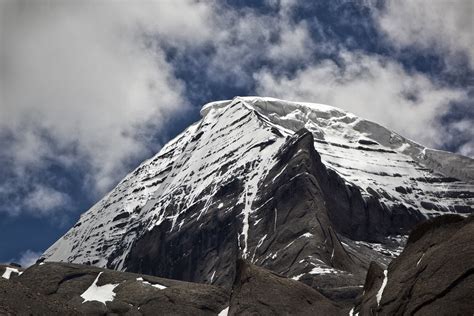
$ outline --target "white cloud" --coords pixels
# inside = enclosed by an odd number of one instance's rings
[[[439,0],[419,0],[415,1],[388,1],[386,10],[377,15],[377,19],[382,30],[385,31],[389,38],[402,46],[413,45],[423,49],[438,50],[448,54],[448,63],[456,63],[460,53],[465,54],[469,59],[472,68],[474,65],[474,38],[473,34],[474,26],[474,2],[471,0],[459,0],[455,1]]]
[[[24,174],[24,169],[34,167],[41,168],[49,158],[68,165],[81,164],[89,166],[88,174],[98,194],[108,189],[124,173],[126,164],[133,158],[142,157],[147,154],[147,143],[139,137],[158,131],[164,127],[168,118],[187,106],[187,100],[183,97],[184,85],[174,77],[172,66],[166,60],[160,44],[199,45],[209,40],[212,30],[210,26],[212,7],[208,4],[185,0],[176,2],[162,1],[110,2],[104,1],[2,1],[0,5],[0,99],[0,135],[11,135],[13,141],[3,154],[11,159],[17,172]]]
[[[19,191],[29,191],[32,184],[31,174],[39,173],[53,162],[69,168],[81,168],[86,178],[85,186],[99,197],[124,175],[130,161],[150,155],[149,138],[164,128],[168,119],[188,106],[185,94],[185,83],[175,78],[173,66],[165,59],[164,46],[175,46],[184,54],[187,48],[211,46],[215,49],[207,77],[219,80],[230,73],[236,86],[249,84],[252,80],[252,73],[248,74],[246,68],[261,57],[281,62],[303,58],[311,44],[305,23],[295,24],[288,17],[292,4],[283,2],[277,15],[266,16],[251,10],[227,10],[211,2],[186,0],[176,1],[149,1],[119,2],[97,1],[6,1],[0,3],[0,38],[2,49],[0,53],[0,135],[9,139],[0,155],[0,159],[9,161],[17,178],[11,181]],[[21,206],[8,208],[13,213],[21,212]]]
[[[258,73],[255,77],[258,82],[258,94],[294,100],[310,101],[328,104],[342,108],[391,128],[405,136],[426,145],[434,147],[441,146],[446,139],[443,137],[445,132],[438,119],[448,111],[450,102],[462,100],[467,96],[460,90],[440,87],[435,84],[427,77],[419,73],[407,73],[400,64],[381,57],[365,55],[356,53],[342,52],[340,56],[342,65],[329,60],[309,66],[292,77],[274,75],[271,71],[267,70]]]
[[[454,142],[458,142],[461,135],[466,141],[462,144],[458,150],[458,153],[470,157],[474,157],[474,117],[467,117],[467,115],[464,119],[447,124],[447,128],[452,136],[452,138],[448,140]]]
[[[38,259],[41,255],[43,253],[39,252],[36,252],[29,249],[28,249],[20,255],[19,262],[18,262],[23,268],[27,268],[32,265],[35,264]]]
[[[277,15],[272,19],[268,20],[269,25],[264,27],[272,29],[278,28],[277,41],[267,43],[268,47],[267,54],[269,58],[281,63],[294,62],[296,61],[301,64],[307,61],[311,56],[316,46],[311,37],[306,20],[295,23],[292,19],[292,14],[294,9],[297,5],[297,1],[293,0],[281,0],[279,1],[269,1],[270,5],[278,9]]]
[[[208,76],[211,80],[226,81],[235,87],[248,87],[253,85],[253,75],[262,62],[273,62],[275,68],[281,68],[292,63],[302,64],[309,61],[316,46],[311,37],[308,26],[304,21],[297,23],[291,17],[292,11],[296,2],[291,0],[269,3],[277,10],[271,14],[262,14],[253,10],[243,9],[216,12],[215,21],[218,31],[211,42],[215,50],[208,69]]]
[[[52,188],[45,186],[41,186],[37,185],[24,199],[24,205],[30,209],[39,213],[38,215],[48,215],[54,213],[62,208],[66,207],[70,200],[69,196]]]
[[[289,23],[284,23],[285,27],[282,28],[279,37],[278,42],[270,46],[268,52],[269,57],[278,61],[291,62],[297,61],[300,63],[309,57],[313,51],[314,47],[314,44],[309,33],[306,23],[302,22],[296,25],[293,25]]]
[[[469,141],[461,146],[458,151],[461,155],[467,156],[472,158],[473,156],[474,158],[474,141]]]

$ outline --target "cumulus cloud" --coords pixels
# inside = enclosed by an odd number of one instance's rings
[[[172,66],[166,60],[162,45],[200,45],[208,40],[212,29],[209,25],[211,6],[193,1],[146,1],[124,2],[72,1],[7,1],[0,3],[0,39],[2,49],[0,53],[0,136],[8,140],[0,158],[8,159],[19,177],[29,174],[24,169],[43,168],[47,162],[53,160],[67,166],[85,166],[93,190],[101,194],[123,175],[129,161],[148,154],[149,138],[164,127],[168,118],[188,106],[184,93],[184,83],[174,77]],[[47,207],[57,207],[63,199],[56,190],[33,192],[33,196],[26,200],[27,205],[43,211]]]
[[[451,142],[457,142],[461,144],[457,151],[461,154],[470,157],[474,157],[474,117],[467,115],[462,120],[455,121],[448,123],[446,127],[449,131],[453,138],[448,140]]]
[[[268,54],[270,58],[279,61],[291,62],[296,60],[300,62],[306,58],[313,49],[314,44],[312,40],[305,22],[301,22],[301,23],[294,25],[289,24],[281,30],[278,41],[274,44],[269,46]]]
[[[255,75],[258,85],[257,90],[259,94],[294,100],[300,100],[324,103],[343,108],[368,119],[378,122],[394,130],[411,139],[432,147],[439,147],[445,140],[445,130],[440,122],[440,118],[449,110],[451,102],[463,100],[466,96],[465,91],[438,86],[427,77],[419,73],[409,73],[399,64],[383,57],[350,52],[341,52],[338,64],[330,59],[309,66],[290,77],[276,75],[269,70],[264,70]]]
[[[385,9],[380,12],[377,17],[381,29],[386,32],[389,38],[399,45],[404,46],[412,45],[424,49],[434,50],[447,54],[448,62],[456,64],[460,54],[464,54],[469,60],[471,67],[474,67],[474,37],[472,33],[474,28],[474,2],[469,0],[447,1],[443,0],[419,0],[415,1],[388,1]]]
[[[316,45],[312,39],[307,23],[303,21],[294,21],[292,14],[296,1],[290,0],[282,1],[268,1],[275,12],[264,14],[254,10],[244,9],[227,10],[217,7],[215,13],[215,26],[218,30],[211,42],[214,52],[210,59],[210,63],[207,73],[208,80],[225,81],[236,87],[242,87],[251,88],[254,82],[253,75],[263,63],[271,63],[274,68],[282,69],[287,66],[304,64],[310,60]]]
[[[65,207],[70,200],[68,195],[46,186],[36,186],[32,192],[28,193],[24,201],[25,205],[30,209],[39,211],[41,215],[46,214],[53,212],[62,207]]]

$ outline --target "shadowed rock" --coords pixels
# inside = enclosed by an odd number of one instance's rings
[[[11,280],[0,281],[0,312],[24,315],[103,315],[107,314],[130,315],[216,315],[228,305],[228,292],[216,286],[191,283],[92,267],[83,265],[59,263],[43,263],[32,266],[21,275]],[[87,301],[81,296],[94,284],[99,288],[108,285],[113,285],[109,291],[112,297],[104,302],[100,301],[100,295],[96,294],[92,295],[93,299]]]
[[[230,304],[229,315],[344,315],[343,310],[337,305],[313,289],[301,283],[248,263],[239,259],[235,282],[233,286]]]
[[[366,291],[360,304],[355,308],[355,312],[361,312],[360,315],[471,315],[474,310],[474,216],[466,219],[455,215],[446,215],[428,221],[417,226],[411,234],[406,247],[402,254],[389,265],[386,277],[386,285],[382,291],[380,282],[381,274],[380,269],[369,271],[366,282]],[[379,292],[379,305],[374,298]]]

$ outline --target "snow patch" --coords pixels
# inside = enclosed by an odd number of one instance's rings
[[[362,245],[373,250],[378,252],[384,255],[394,258],[398,257],[404,249],[402,245],[405,243],[406,237],[407,236],[398,236],[394,237],[391,237],[392,240],[396,242],[400,245],[395,249],[390,248],[383,244],[379,243],[372,243],[361,241],[355,241],[356,246],[357,245]]]
[[[277,222],[277,216],[278,216],[277,212],[277,208],[275,206],[274,211],[274,232],[276,232]]]
[[[229,307],[227,307],[219,313],[218,316],[227,316],[229,311]]]
[[[12,273],[17,273],[15,274],[21,275],[21,271],[20,273],[19,270],[15,268],[7,267],[6,266],[5,271],[2,276],[2,278],[6,279],[10,279]]]
[[[309,272],[307,273],[312,274],[333,274],[338,273],[336,269],[330,268],[315,267]]]
[[[402,143],[402,144],[398,149],[398,151],[403,152],[411,146],[409,143]]]
[[[103,272],[100,272],[94,281],[91,285],[85,292],[80,295],[84,300],[82,303],[89,301],[97,301],[102,303],[105,305],[107,301],[113,301],[116,294],[115,295],[114,289],[120,284],[107,284],[100,286],[96,286],[100,276]]]
[[[318,266],[315,265],[309,272],[303,273],[292,277],[293,280],[298,280],[303,276],[307,274],[315,275],[330,274],[336,274],[341,272],[342,271],[333,268]]]
[[[424,258],[425,253],[423,253],[421,257],[419,259],[416,264],[417,266],[421,263],[423,256]]]
[[[146,281],[141,277],[140,277],[135,280],[140,281],[143,283],[143,284],[151,286],[159,289],[162,290],[167,288],[166,286],[156,283],[153,284],[147,281]]]
[[[387,284],[388,280],[388,270],[384,270],[384,279],[380,288],[376,295],[377,302],[377,306],[379,306],[382,298],[383,292]]]

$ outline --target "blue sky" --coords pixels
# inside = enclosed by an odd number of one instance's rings
[[[261,95],[335,105],[385,125],[405,136],[428,146],[474,157],[473,127],[474,115],[474,50],[473,25],[474,5],[470,0],[448,1],[439,0],[401,1],[298,1],[294,0],[240,1],[124,1],[111,3],[106,1],[7,1],[0,5],[0,160],[0,262],[15,260],[28,264],[58,238],[89,208],[140,162],[159,150],[161,146],[191,123],[199,119],[199,109],[206,102],[242,95]]]

